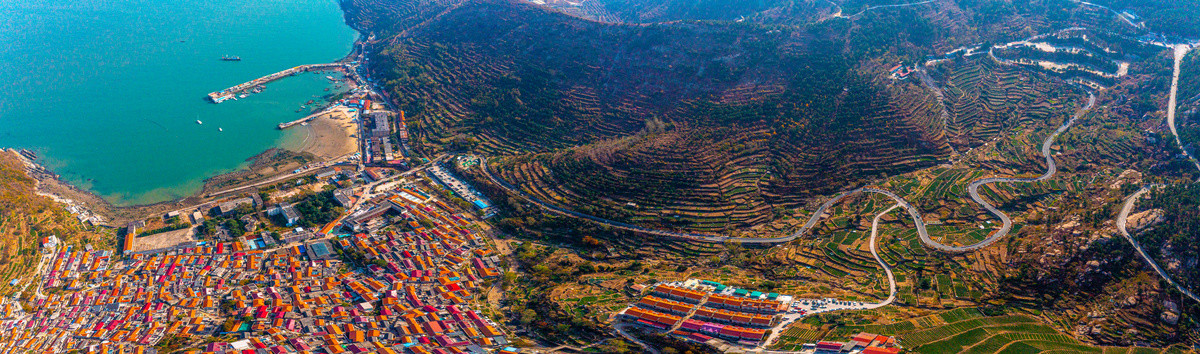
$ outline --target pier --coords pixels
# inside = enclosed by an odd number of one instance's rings
[[[279,124],[278,129],[282,130],[293,126],[299,124],[307,122],[319,117],[319,116],[331,114],[335,113],[335,110],[324,110],[317,112],[296,120]]]
[[[342,70],[348,72],[353,72],[349,69],[347,64],[339,63],[328,63],[326,64],[315,64],[303,65],[291,68],[252,80],[223,90],[210,93],[208,95],[209,100],[214,103],[220,103],[233,97],[237,93],[256,86],[261,85],[302,72],[326,70]]]

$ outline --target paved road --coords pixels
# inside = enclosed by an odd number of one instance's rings
[[[375,191],[375,188],[386,183],[393,182],[401,178],[409,177],[417,172],[422,171],[435,164],[449,157],[450,155],[442,154],[435,157],[428,162],[394,176],[382,179],[368,184],[363,187],[362,195],[358,197],[352,206],[346,209],[339,218],[332,222],[339,225],[345,218],[356,215],[363,203],[383,193]],[[328,237],[332,235],[332,229],[330,233],[325,236]]]
[[[325,167],[333,166],[341,163],[354,154],[350,153],[321,163],[325,166],[306,169],[300,172],[289,173],[273,177],[262,181],[247,185],[234,187],[219,191],[206,194],[206,198],[232,193],[268,184],[276,183],[281,181],[300,176],[315,173]]]
[[[882,5],[869,6],[869,7],[855,14],[848,16],[843,15],[841,6],[834,2],[827,0],[827,1],[838,9],[834,12],[827,16],[817,20],[813,23],[820,23],[833,18],[843,18],[852,19],[869,11],[882,8],[911,6],[931,3],[938,0],[929,0],[911,3],[902,4]]]
[[[1200,161],[1198,161],[1185,150],[1177,131],[1175,120],[1177,103],[1177,92],[1181,66],[1182,61],[1186,55],[1192,48],[1191,44],[1176,44],[1170,47],[1174,52],[1173,74],[1172,79],[1167,110],[1167,119],[1169,127],[1176,140],[1177,145],[1181,148],[1182,154],[1192,162],[1199,171],[1200,169]]]
[[[881,258],[878,254],[877,237],[878,225],[881,218],[900,206],[900,204],[896,204],[877,215],[873,218],[870,240],[870,248],[872,255],[886,273],[889,283],[889,295],[887,299],[881,302],[874,304],[868,304],[867,308],[871,309],[881,307],[890,304],[895,300],[897,292],[895,278],[891,269]]]
[[[819,309],[809,308],[803,316],[797,312],[785,313],[777,325],[771,328],[772,333],[754,349],[764,351],[776,341],[788,325],[804,317],[820,313],[825,313],[838,311],[855,310],[875,309],[887,306],[894,302],[897,294],[897,287],[894,275],[891,268],[882,259],[878,254],[878,226],[881,219],[902,205],[898,203],[876,215],[873,220],[869,242],[870,251],[875,260],[885,272],[889,283],[889,295],[885,300],[875,303],[869,303],[849,302],[843,305],[821,305],[826,307]],[[780,353],[791,353],[789,352],[776,352]]]
[[[889,197],[907,210],[913,220],[921,241],[925,246],[941,251],[955,253],[971,251],[985,247],[1011,232],[1012,222],[1008,215],[999,210],[982,198],[978,192],[979,186],[995,183],[1023,183],[1043,181],[1053,176],[1058,170],[1050,149],[1058,135],[1065,131],[1081,116],[1095,105],[1095,95],[1089,91],[1087,104],[1046,139],[1042,145],[1041,152],[1046,161],[1047,171],[1041,176],[1034,178],[985,178],[972,182],[968,187],[969,195],[973,200],[1002,221],[1002,227],[978,243],[964,246],[953,246],[941,244],[930,237],[918,209],[899,196],[890,191],[879,188],[861,188],[840,193],[823,203],[803,226],[790,235],[770,238],[728,237],[709,234],[690,233],[653,229],[583,214],[548,203],[515,187],[492,173],[486,158],[481,158],[480,166],[488,178],[495,184],[513,193],[520,195],[530,202],[552,213],[574,218],[582,219],[613,228],[691,241],[716,243],[735,242],[746,244],[773,244],[789,242],[807,233],[822,219],[827,209],[848,196],[859,193],[878,193]]]
[[[1071,0],[1080,4],[1090,6],[1102,8],[1107,10],[1111,12],[1121,19],[1129,25],[1139,29],[1143,29],[1145,27],[1143,25],[1134,23],[1127,17],[1123,15],[1119,12],[1108,7],[1086,1],[1076,0]]]
[[[661,354],[657,349],[638,339],[634,336],[626,332],[626,328],[625,324],[621,323],[614,324],[614,328],[617,332],[620,335],[626,339],[640,346],[645,350],[650,353],[655,354]]]
[[[861,15],[866,12],[877,9],[885,8],[898,7],[902,7],[919,5],[931,3],[935,2],[937,0],[927,0],[923,1],[903,4],[879,5],[871,6],[855,14],[850,16],[845,16],[848,18],[853,18]]]
[[[1163,185],[1153,185],[1144,187],[1127,198],[1116,220],[1117,228],[1122,235],[1135,249],[1140,255],[1162,278],[1175,287],[1181,292],[1197,302],[1200,302],[1200,298],[1189,290],[1173,280],[1145,251],[1142,247],[1127,230],[1127,220],[1128,216],[1139,199],[1153,188],[1161,187]]]

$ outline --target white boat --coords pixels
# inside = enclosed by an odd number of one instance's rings
[[[245,98],[249,95],[245,94],[241,94],[240,96],[239,94],[239,98]]]
[[[223,132],[223,129],[219,127],[218,130],[221,132]]]
[[[202,121],[198,120],[196,120],[196,123],[199,124],[203,124]]]

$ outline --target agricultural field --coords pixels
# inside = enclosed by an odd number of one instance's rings
[[[1056,113],[1069,115],[1068,103],[1081,101],[1079,92],[1048,76],[1017,67],[1000,64],[984,56],[983,58],[967,58],[941,63],[930,69],[930,73],[938,82],[942,82],[949,117],[945,124],[947,138],[960,152],[976,146],[987,139],[1004,134],[1006,130],[1018,126],[1043,121]]]
[[[1181,348],[1159,349],[1132,347],[1106,347],[1089,345],[1042,323],[1042,320],[1028,314],[1019,313],[1007,314],[994,309],[971,308],[955,309],[886,324],[851,325],[816,325],[817,321],[806,321],[788,329],[775,349],[786,350],[798,349],[800,344],[814,342],[823,338],[841,338],[864,332],[896,336],[904,347],[916,353],[1025,353],[1053,351],[1083,353],[1155,353],[1176,352]]]

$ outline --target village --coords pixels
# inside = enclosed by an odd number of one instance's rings
[[[482,353],[505,349],[508,343],[503,327],[478,311],[477,304],[503,266],[476,211],[459,209],[441,200],[432,189],[459,182],[449,175],[416,177],[417,169],[404,174],[371,170],[363,178],[371,183],[328,191],[346,212],[315,230],[299,227],[277,234],[253,227],[279,229],[256,219],[264,216],[292,228],[311,216],[297,211],[296,203],[263,204],[257,195],[213,203],[211,211],[162,215],[163,220],[190,219],[196,226],[137,238],[137,224],[127,233],[121,253],[62,245],[54,236],[43,239],[39,279],[27,289],[28,308],[9,298],[2,301],[0,353],[87,351],[91,352],[156,353],[191,347],[193,353]],[[246,231],[232,230],[226,221],[205,236],[198,233],[208,219],[244,220]],[[332,168],[315,178],[331,188],[354,172]]]
[[[728,352],[760,351],[771,344],[790,323],[806,315],[837,310],[862,308],[862,304],[831,299],[796,299],[792,296],[737,288],[709,280],[689,279],[682,281],[658,283],[652,287],[638,286],[638,290],[645,294],[636,302],[618,313],[617,330],[624,334],[623,326],[627,324],[637,326],[647,330],[664,333],[686,341],[708,344]],[[823,341],[805,344],[800,353],[830,353],[896,354],[902,349],[895,338],[867,333],[861,333],[844,342]]]

